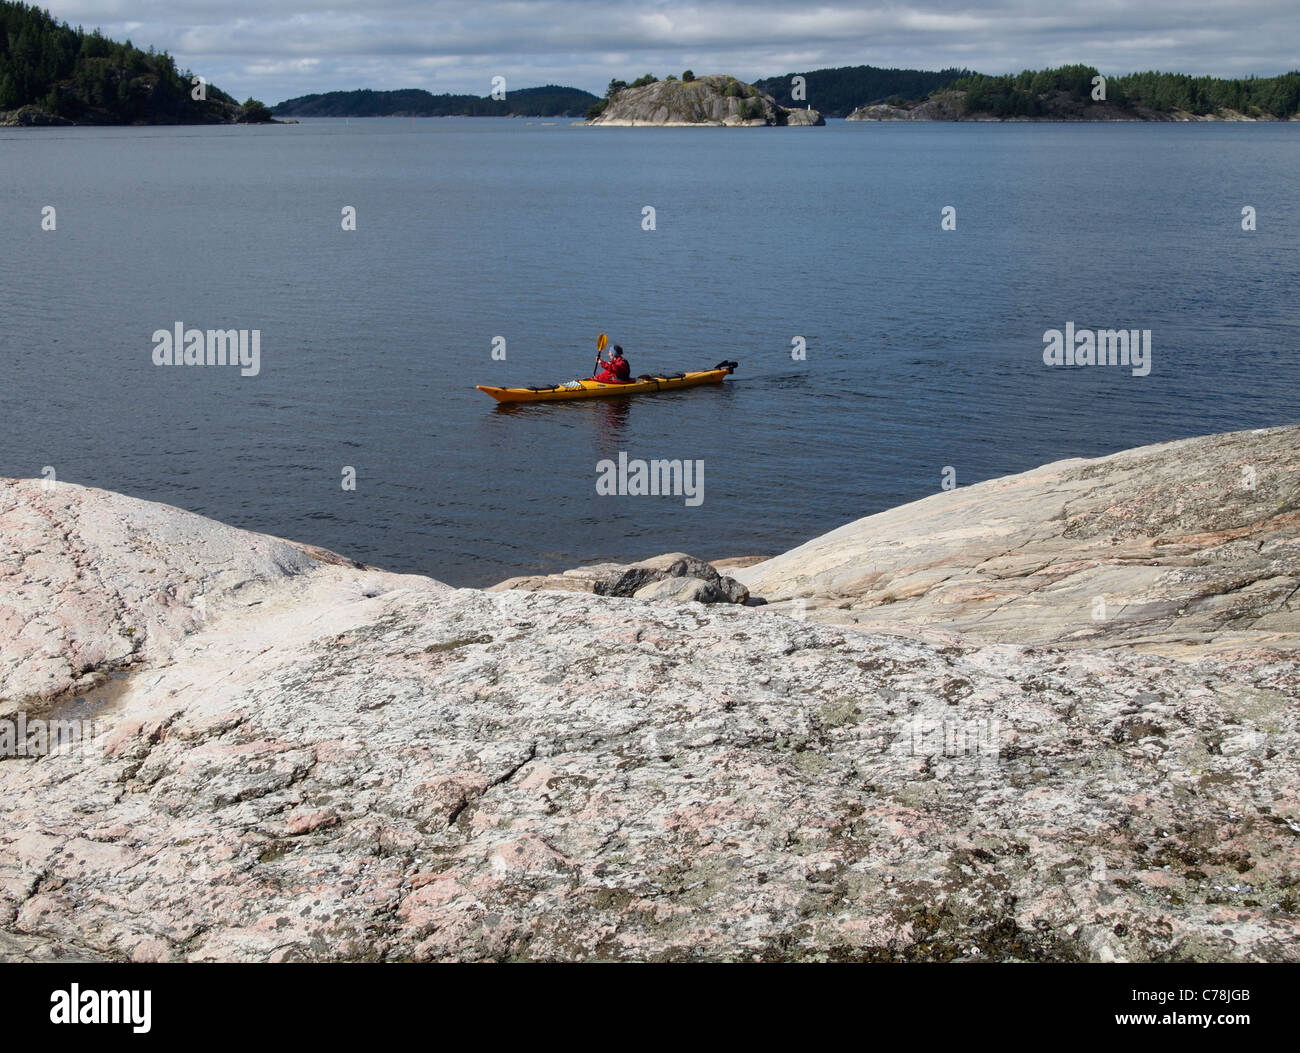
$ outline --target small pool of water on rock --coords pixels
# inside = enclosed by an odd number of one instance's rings
[[[61,720],[100,720],[115,710],[129,689],[132,674],[126,672],[109,673],[108,678],[96,687],[59,700],[47,711],[28,719]]]

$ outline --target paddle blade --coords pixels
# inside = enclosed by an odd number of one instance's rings
[[[606,348],[608,344],[608,338],[606,333],[600,333],[597,339],[596,345],[598,352],[603,352]]]

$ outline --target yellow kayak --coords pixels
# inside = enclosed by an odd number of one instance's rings
[[[506,388],[478,385],[477,389],[486,393],[499,402],[520,403],[559,401],[587,398],[646,394],[711,383],[719,383],[737,367],[738,363],[725,360],[710,370],[680,373],[666,376],[643,376],[629,382],[618,384],[602,383],[591,380],[578,380],[548,387],[524,387]]]

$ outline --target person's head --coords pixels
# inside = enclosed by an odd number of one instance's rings
[[[613,353],[614,357],[623,357],[623,350],[620,345],[615,344],[613,348]]]

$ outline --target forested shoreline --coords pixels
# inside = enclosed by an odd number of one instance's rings
[[[180,124],[257,122],[271,119],[266,106],[250,98],[243,105],[213,84],[194,84],[194,73],[179,69],[170,54],[110,40],[96,30],[89,31],[60,22],[35,6],[0,1],[0,124]]]
[[[1288,119],[1300,110],[1300,71],[1273,77],[1227,79],[1150,71],[1105,78],[1105,102],[1122,109],[1145,108],[1161,114],[1179,111],[1200,117],[1225,110],[1255,118]],[[964,91],[966,112],[987,112],[997,116],[1037,116],[1047,113],[1051,98],[1061,92],[1080,102],[1091,101],[1099,71],[1093,66],[1075,65],[994,77],[974,73],[948,84],[948,90]]]
[[[421,89],[405,89],[390,91],[359,90],[311,94],[284,101],[271,108],[275,116],[310,117],[351,117],[396,116],[404,117],[469,116],[581,117],[598,98],[593,94],[575,88],[547,85],[539,87],[508,91],[501,99],[464,94],[435,95]]]
[[[495,95],[433,94],[422,89],[336,91],[298,96],[269,108],[251,97],[241,104],[219,88],[178,67],[171,54],[108,39],[97,29],[74,28],[33,5],[0,0],[0,124],[177,124],[261,122],[283,117],[475,116],[581,117],[604,105],[600,97],[578,88],[554,85],[513,90]],[[1158,119],[1223,116],[1259,120],[1285,120],[1300,117],[1300,70],[1269,77],[1223,78],[1152,71],[1105,76],[1103,116],[1094,106],[1100,73],[1095,67],[1077,64],[1016,74],[988,75],[962,69],[931,71],[860,66],[827,68],[755,80],[753,86],[787,108],[811,106],[827,116],[849,116],[875,106],[891,107],[911,119]]]

